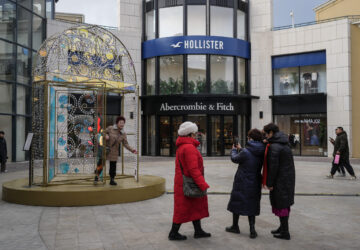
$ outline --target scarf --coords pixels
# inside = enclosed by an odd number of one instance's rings
[[[262,180],[262,185],[264,186],[266,185],[267,177],[267,169],[268,171],[267,166],[268,168],[267,163],[267,156],[270,144],[268,143],[265,150],[264,157],[263,167]]]

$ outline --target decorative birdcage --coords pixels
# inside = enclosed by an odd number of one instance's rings
[[[35,66],[33,70],[32,126],[33,134],[31,168],[31,183],[45,185],[66,183],[83,184],[93,180],[95,170],[100,164],[103,168],[101,181],[106,179],[106,141],[104,137],[104,132],[107,126],[106,121],[106,100],[109,92],[122,96],[122,115],[131,114],[131,118],[127,124],[129,141],[139,150],[139,114],[138,91],[134,64],[128,51],[120,40],[106,29],[91,25],[82,25],[68,29],[61,33],[48,38],[39,49]],[[121,175],[126,176],[134,176],[138,179],[139,160],[137,155],[126,154],[121,149]],[[131,168],[132,174],[126,175],[124,171],[126,167]],[[42,168],[41,173],[34,177],[34,171],[38,168]],[[130,94],[130,101],[124,101]]]

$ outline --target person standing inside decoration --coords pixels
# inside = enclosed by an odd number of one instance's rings
[[[295,169],[293,157],[288,138],[289,137],[282,132],[280,132],[278,126],[272,123],[268,123],[263,129],[268,143],[265,150],[263,173],[263,187],[270,190],[270,200],[272,207],[272,212],[280,218],[280,226],[278,229],[271,231],[271,232],[275,238],[290,240],[290,236],[288,224],[290,208],[294,203],[295,181]]]
[[[253,129],[248,132],[248,141],[246,144],[245,148],[241,148],[241,144],[234,145],[231,154],[231,162],[239,164],[238,169],[234,178],[233,188],[231,193],[231,197],[227,208],[233,215],[233,222],[232,226],[225,229],[225,231],[240,234],[238,223],[240,215],[248,216],[250,231],[250,238],[257,238],[257,233],[255,230],[255,216],[259,216],[260,212],[261,186],[261,173],[264,157],[265,146],[263,142],[262,132],[257,129]]]
[[[208,206],[208,200],[206,195],[198,198],[194,198],[185,196],[183,190],[183,178],[182,169],[185,176],[191,177],[201,191],[206,191],[209,187],[205,180],[204,173],[203,158],[197,148],[200,144],[196,139],[198,128],[196,124],[188,121],[181,124],[178,131],[179,138],[178,136],[176,143],[177,148],[175,166],[174,189],[174,210],[172,227],[168,237],[169,240],[187,240],[186,236],[180,234],[179,231],[181,224],[192,221],[195,231],[194,238],[200,238],[209,237],[212,235],[203,231],[200,220],[205,217],[209,217]]]
[[[334,159],[332,165],[331,171],[329,176],[326,177],[331,178],[333,178],[333,176],[340,166],[344,166],[350,175],[351,175],[351,179],[355,180],[356,176],[352,167],[350,163],[349,156],[349,147],[348,143],[347,134],[342,127],[337,127],[335,131],[336,135],[336,139],[330,138],[330,142],[334,145],[334,149],[333,154]],[[340,158],[340,160],[336,165],[335,161],[335,158],[338,154]],[[345,176],[345,171],[344,174]]]
[[[1,169],[1,173],[7,172],[6,167],[6,162],[8,158],[7,153],[7,146],[6,141],[4,137],[5,134],[4,131],[0,131],[0,159]]]
[[[109,171],[110,179],[110,185],[116,185],[118,184],[114,181],[116,174],[116,165],[118,158],[119,152],[119,148],[122,142],[126,149],[135,154],[139,153],[138,152],[128,144],[127,137],[127,136],[123,129],[124,129],[125,124],[126,120],[123,116],[119,116],[116,120],[116,123],[112,126],[107,127],[106,132],[106,136],[107,144],[110,148],[110,150],[108,154],[107,153],[107,158],[110,162],[110,167]]]

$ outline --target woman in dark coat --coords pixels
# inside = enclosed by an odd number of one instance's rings
[[[260,131],[256,129],[251,129],[248,134],[248,141],[245,148],[241,148],[240,144],[234,146],[231,155],[232,162],[239,164],[234,180],[231,196],[227,209],[233,213],[233,226],[225,228],[227,232],[240,233],[238,222],[240,214],[248,217],[250,228],[250,238],[257,238],[257,233],[255,230],[255,216],[260,215],[261,184],[261,172],[264,156],[265,146],[262,141],[262,135]]]
[[[290,212],[290,208],[294,203],[295,177],[295,169],[293,157],[291,149],[289,145],[288,136],[281,132],[279,130],[278,126],[272,123],[264,126],[264,130],[268,143],[265,152],[266,161],[264,163],[264,180],[263,185],[270,190],[270,200],[273,213],[280,218],[280,227],[276,230],[271,231],[275,238],[290,240],[290,236],[288,226],[288,221]]]
[[[180,165],[181,164],[185,176],[191,177],[200,189],[203,191],[209,188],[209,186],[206,182],[204,176],[204,169],[202,156],[197,148],[200,144],[195,138],[198,128],[196,124],[191,122],[185,122],[180,125],[178,132],[179,136],[176,142],[177,149],[175,167],[174,190],[174,207],[173,222],[171,230],[168,236],[169,240],[185,240],[186,236],[182,235],[178,232],[182,223],[184,223],[192,221],[195,231],[194,238],[199,238],[210,237],[211,233],[206,233],[201,227],[200,221],[202,218],[209,217],[208,204],[207,196],[196,198],[186,197],[183,192],[183,180],[182,171]]]

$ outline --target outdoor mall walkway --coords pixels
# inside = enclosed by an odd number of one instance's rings
[[[0,200],[0,250],[33,250],[54,249],[58,250],[91,249],[229,249],[307,249],[359,249],[360,215],[360,180],[352,181],[347,177],[338,177],[332,180],[325,178],[330,169],[330,160],[322,158],[296,158],[296,191],[295,204],[292,208],[290,218],[290,230],[292,238],[289,242],[273,238],[269,231],[278,227],[278,219],[271,212],[268,195],[263,195],[261,213],[256,222],[256,227],[259,237],[253,240],[249,238],[248,222],[246,217],[240,217],[240,235],[224,232],[225,227],[230,225],[232,221],[231,215],[226,209],[232,185],[233,177],[237,167],[226,158],[205,158],[205,169],[206,179],[211,187],[209,197],[210,217],[203,220],[203,228],[212,234],[211,238],[194,240],[191,222],[181,226],[180,232],[188,236],[188,240],[181,242],[169,242],[167,237],[172,222],[173,194],[166,194],[156,199],[133,203],[125,204],[89,207],[35,207],[11,204]],[[163,176],[167,181],[167,190],[171,192],[173,188],[174,158],[158,158],[144,157],[141,163],[140,173]],[[26,164],[9,164],[9,172],[0,176],[0,183],[17,178],[27,177]],[[353,166],[357,175],[360,176],[360,164],[358,160]]]

